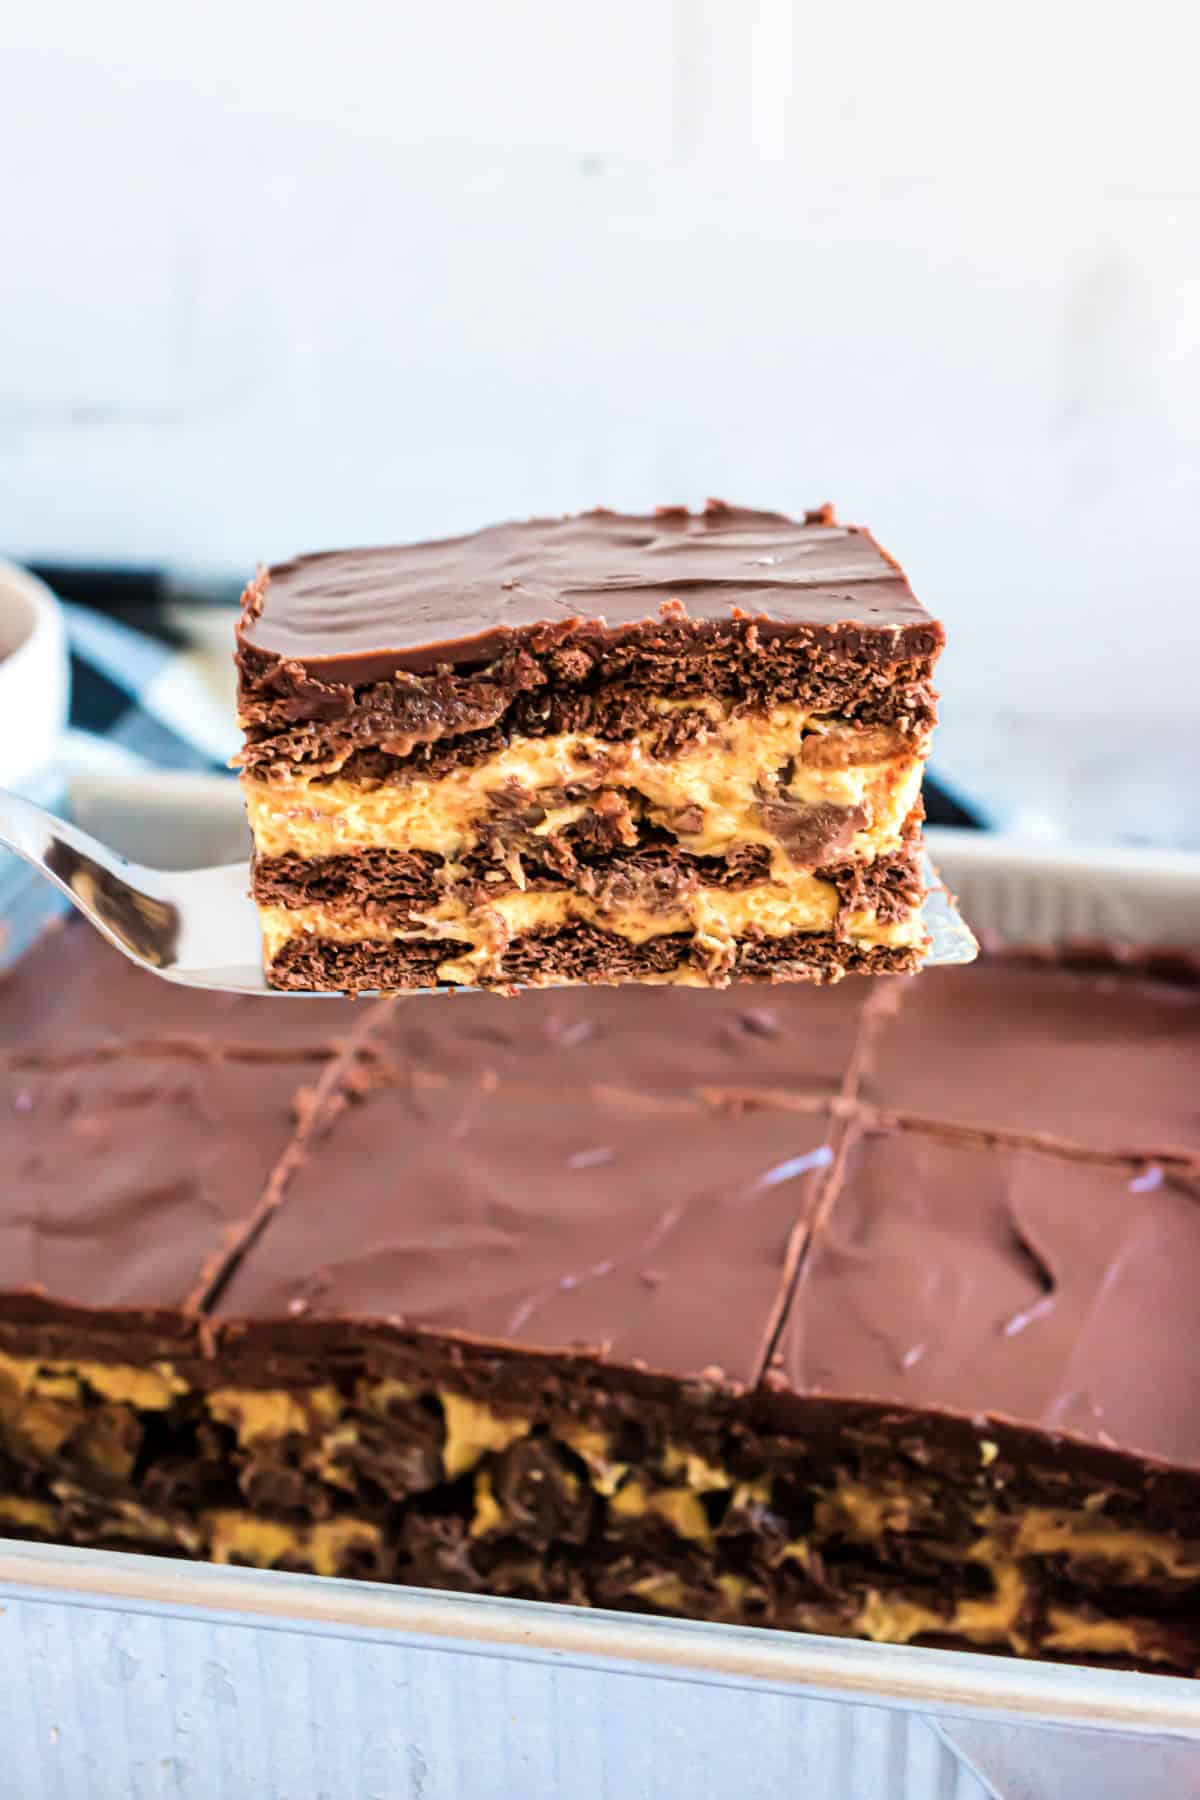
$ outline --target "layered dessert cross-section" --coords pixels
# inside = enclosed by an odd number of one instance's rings
[[[1187,1396],[1200,1376],[1200,1341],[1161,1322],[1180,1318],[1200,1263],[1200,1182],[1195,1171],[965,1140],[924,1125],[883,1125],[862,1120],[853,1131],[821,1218],[813,1227],[772,1376],[778,1427],[792,1441],[824,1435],[828,1458],[809,1543],[843,1570],[842,1582],[858,1596],[854,1631],[885,1642],[940,1641],[1024,1654],[1109,1659],[1200,1672],[1200,1428]]]
[[[517,1008],[484,993],[433,1008],[380,1000],[322,1044],[307,1023],[272,1057],[243,1035],[245,1014],[207,996],[186,996],[169,1042],[121,1036],[119,980],[108,1030],[101,999],[116,953],[80,936],[91,1021],[83,1042],[36,1028],[23,974],[0,986],[0,1243],[0,1530],[13,1535],[818,1632],[1200,1674],[1200,1340],[1194,1298],[1200,1275],[1200,986],[1127,974],[987,961],[969,985],[891,980],[809,989],[533,992]],[[1057,1077],[1072,1046],[1089,1056],[1087,1084]]]
[[[262,914],[268,981],[287,989],[404,990],[444,984],[498,988],[592,982],[722,986],[736,980],[838,980],[844,973],[914,970],[923,956],[920,781],[935,715],[933,669],[944,635],[867,532],[837,524],[828,508],[801,520],[711,503],[700,516],[669,508],[645,517],[598,513],[495,527],[451,541],[308,556],[264,570],[245,592],[239,634],[242,781],[255,843],[253,889]]]
[[[337,1064],[334,1051],[320,1073],[309,1059],[243,1059],[197,1037],[189,1048],[156,1049],[111,1041],[107,1052],[55,1058],[52,1066],[0,1067],[0,1230],[5,1290],[0,1299],[0,1533],[200,1554],[206,1545],[195,1515],[215,1453],[200,1432],[194,1401],[211,1370],[203,1323],[203,1297],[298,1150],[309,1100]]]

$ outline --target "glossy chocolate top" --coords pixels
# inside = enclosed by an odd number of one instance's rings
[[[933,979],[903,983],[903,1002],[880,1034],[864,1084],[864,1096],[883,1107],[991,1130],[1045,1133],[1101,1149],[1165,1152],[1173,1148],[1200,1156],[1200,984],[1159,980],[1116,968],[1088,971],[1032,962],[1025,964],[984,961],[969,968],[938,971]]]
[[[755,1381],[776,1324],[790,1244],[817,1191],[817,1178],[830,1159],[828,1116],[782,1112],[726,1117],[693,1102],[587,1085],[420,1079],[404,1074],[373,1084],[314,1145],[277,1212],[223,1296],[219,1317],[267,1319],[387,1318],[406,1326],[454,1328],[498,1340],[559,1351],[585,1348],[677,1376],[719,1374],[740,1385]]]
[[[276,565],[246,590],[240,636],[243,647],[303,665],[324,680],[364,683],[400,670],[423,674],[439,664],[478,665],[544,628],[601,630],[612,637],[662,627],[664,602],[700,627],[750,615],[768,636],[809,630],[831,635],[846,627],[860,649],[875,644],[881,656],[932,655],[940,647],[943,633],[912,594],[902,573],[864,530],[834,524],[828,508],[797,523],[783,515],[709,503],[701,515],[670,507],[649,515],[623,515],[601,510],[572,517],[497,525],[463,537],[407,546],[325,552]]]
[[[349,999],[289,1000],[285,1006],[264,997],[194,991],[148,975],[87,927],[71,922],[49,927],[23,958],[0,971],[0,1065],[8,1057],[27,1067],[63,1065],[85,1054],[110,1054],[130,1046],[205,1052],[217,1046],[241,1056],[327,1058],[361,1021],[362,1008]]]
[[[296,1128],[294,1101],[313,1065],[283,1061],[244,1063],[201,1053],[130,1053],[95,1057],[55,1070],[0,1068],[0,1262],[5,1290],[39,1290],[49,1298],[101,1313],[108,1309],[188,1310],[258,1207]]]
[[[797,1391],[891,1399],[907,1407],[987,1412],[1179,1462],[1200,1465],[1200,1341],[1195,1298],[1200,1282],[1200,1181],[1150,1165],[1120,1167],[940,1140],[934,1133],[865,1130],[848,1156],[844,1177],[809,1250],[781,1346],[783,1368]]]

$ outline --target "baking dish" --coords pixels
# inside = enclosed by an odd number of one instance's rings
[[[23,1795],[209,1794],[491,1796],[764,1796],[802,1789],[809,1796],[1067,1797],[1187,1792],[1200,1785],[1200,1683],[1172,1678],[495,1600],[49,1546],[0,1544],[0,1640],[18,1677],[0,1686],[0,1731],[15,1758],[13,1790]],[[932,852],[974,926],[991,940],[1050,942],[1112,936],[1194,946],[1200,903],[1200,863],[1168,854],[1030,852],[970,833],[930,833]],[[229,785],[230,822],[240,819],[238,792]],[[133,786],[124,799],[135,811],[147,795]]]

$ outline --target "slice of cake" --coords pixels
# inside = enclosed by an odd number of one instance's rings
[[[932,670],[945,636],[868,533],[835,523],[829,509],[792,519],[711,502],[700,516],[676,508],[636,517],[607,513],[499,526],[447,542],[306,556],[264,571],[245,591],[238,641],[243,782],[255,844],[253,889],[262,914],[269,981],[278,988],[355,990],[641,982],[721,987],[734,980],[839,980],[844,973],[914,970],[923,958],[920,777],[936,712]]]

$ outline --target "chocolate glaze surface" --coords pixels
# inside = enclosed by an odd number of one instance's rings
[[[708,958],[690,933],[660,933],[639,943],[590,925],[574,924],[564,928],[522,933],[509,939],[484,983],[502,991],[544,984],[550,975],[559,984],[623,985],[682,970],[705,975]],[[402,992],[438,986],[446,945],[445,937],[369,938],[345,943],[300,933],[287,941],[271,961],[269,975],[273,987],[305,992],[321,988],[349,993]],[[919,946],[864,945],[826,933],[796,932],[782,937],[764,934],[736,939],[730,963],[720,977],[733,985],[798,980],[820,984],[840,982],[847,974],[884,974],[916,970],[924,953]]]
[[[590,625],[615,635],[657,618],[663,601],[679,601],[696,624],[728,622],[737,610],[758,620],[765,636],[858,625],[854,638],[878,638],[887,658],[935,654],[942,641],[941,629],[913,596],[901,572],[864,530],[834,524],[827,509],[798,522],[780,514],[709,503],[701,515],[669,507],[650,515],[622,515],[601,510],[572,517],[498,525],[466,536],[424,544],[310,554],[275,566],[251,591],[240,635],[244,647],[305,666],[326,681],[370,682],[398,670],[424,674],[442,663],[477,664],[501,655],[527,628]]]
[[[254,1213],[296,1130],[295,1098],[311,1075],[312,1064],[272,1060],[256,1066],[252,1075],[241,1065],[205,1053],[146,1055],[130,1051],[54,1069],[0,1069],[0,1192],[7,1203],[0,1212],[0,1266],[6,1291],[38,1289],[49,1297],[100,1312],[112,1308],[182,1309]]]
[[[585,1348],[682,1376],[717,1370],[739,1385],[754,1382],[771,1338],[791,1236],[815,1198],[820,1172],[831,1158],[829,1118],[782,1112],[726,1118],[699,1105],[587,1085],[420,1081],[402,1078],[373,1083],[315,1142],[280,1206],[222,1297],[218,1317],[272,1319],[352,1317],[462,1330],[519,1344],[558,1350]]]
[[[376,1043],[415,1079],[420,1071],[452,1081],[462,1078],[513,1081],[545,1091],[550,1111],[598,1088],[617,1087],[671,1097],[697,1092],[778,1089],[823,1100],[839,1091],[856,1043],[865,1001],[864,985],[847,982],[820,992],[781,986],[754,990],[564,988],[523,994],[517,1003],[486,993],[460,993],[434,1011],[423,1001],[401,1002],[381,1012]]]
[[[925,1132],[868,1129],[855,1137],[834,1199],[806,1255],[781,1347],[782,1366],[796,1391],[892,1399],[916,1410],[933,1407],[993,1413],[1186,1464],[1200,1465],[1200,1411],[1187,1399],[1200,1385],[1200,1332],[1165,1325],[1193,1315],[1200,1276],[1200,1184],[1151,1165],[1122,1167],[949,1142]]]
[[[892,985],[899,1003],[879,1034],[867,1066],[863,1096],[883,1107],[984,1129],[1052,1133],[1098,1149],[1200,1153],[1200,986],[1149,979],[1120,969],[1083,971],[1030,962],[984,961],[968,969],[939,971],[934,980]]]
[[[361,1019],[361,1011],[348,999],[294,1000],[284,1008],[255,997],[196,992],[148,975],[88,928],[69,922],[50,927],[24,957],[0,972],[0,1061],[9,1056],[28,1066],[63,1064],[84,1055],[113,1053],[131,1044],[196,1051],[216,1048],[235,1056],[329,1057]]]

